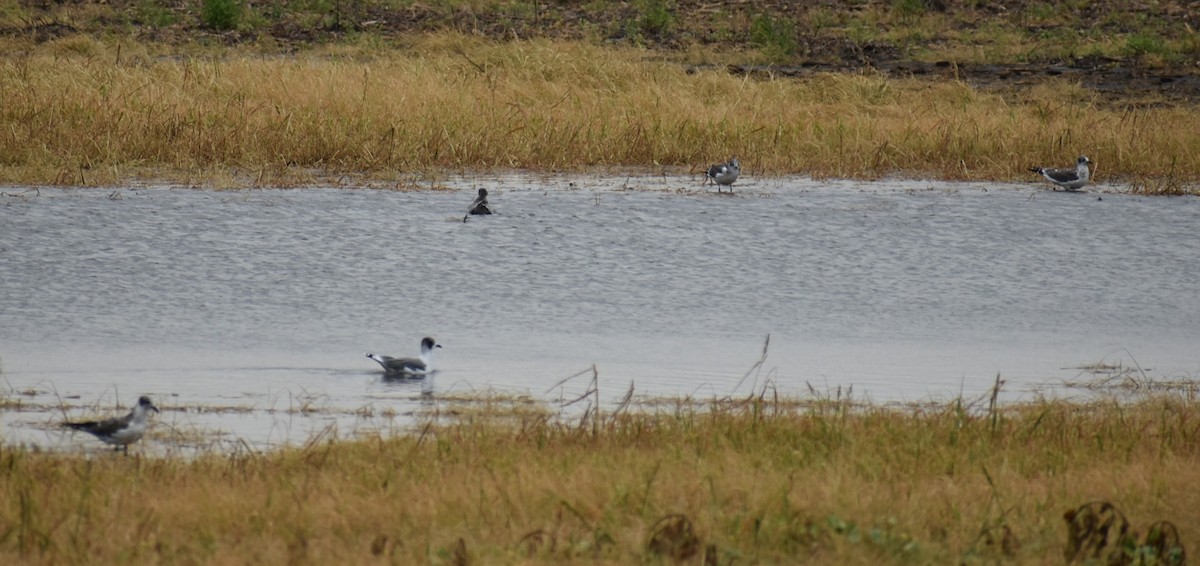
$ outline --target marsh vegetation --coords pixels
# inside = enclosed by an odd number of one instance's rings
[[[853,178],[895,176],[979,180],[1026,179],[1026,166],[1068,164],[1081,152],[1098,162],[1098,180],[1141,193],[1193,193],[1200,175],[1200,117],[1195,106],[1196,24],[1189,3],[900,1],[812,3],[762,1],[720,5],[682,0],[611,2],[404,1],[40,3],[0,0],[0,181],[6,184],[113,185],[139,179],[227,187],[313,185],[347,177],[408,187],[446,171],[635,169],[699,174],[712,160],[738,154],[751,175],[793,174]],[[996,403],[996,397],[899,408],[865,404],[840,396],[782,400],[761,392],[741,399],[663,401],[634,410],[596,408],[573,420],[528,399],[447,400],[419,416],[412,433],[310,443],[266,452],[211,453],[192,458],[53,454],[0,444],[0,562],[137,562],[650,563],[673,560],[713,563],[1055,563],[1087,556],[1115,563],[1178,563],[1200,534],[1199,412],[1192,387],[1163,387],[1117,368],[1117,382],[1154,391],[1139,401]]]
[[[110,185],[132,177],[231,186],[308,184],[348,175],[380,180],[444,170],[637,168],[697,172],[718,156],[741,155],[753,174],[806,174],[818,177],[869,178],[887,176],[953,179],[1018,180],[1029,165],[1068,164],[1081,152],[1096,160],[1099,180],[1141,192],[1175,194],[1193,191],[1200,169],[1192,69],[1200,43],[1171,3],[1163,13],[1113,5],[1101,25],[1081,25],[1096,11],[1048,5],[1016,14],[970,3],[943,10],[926,1],[799,7],[790,4],[713,7],[649,0],[634,3],[438,2],[427,4],[372,2],[319,5],[254,4],[233,13],[210,1],[198,14],[167,3],[33,6],[11,2],[4,11],[6,56],[0,60],[0,156],[8,183]],[[1124,79],[1106,73],[1131,67],[1139,70]],[[1133,79],[1150,76],[1149,87]]]
[[[0,448],[0,557],[24,563],[140,561],[231,562],[554,563],[581,561],[618,564],[682,560],[712,564],[751,563],[1062,563],[1065,557],[1156,558],[1155,564],[1176,564],[1197,535],[1197,433],[1200,414],[1194,399],[1174,394],[1130,403],[1045,401],[1001,407],[994,397],[936,405],[883,407],[860,404],[844,396],[816,396],[807,400],[777,399],[766,390],[741,399],[666,401],[637,410],[592,410],[569,422],[529,399],[489,397],[447,402],[424,414],[411,436],[324,442],[266,453],[210,454],[187,460],[105,454],[87,458]],[[1103,523],[1116,525],[1101,536],[1094,527]]]

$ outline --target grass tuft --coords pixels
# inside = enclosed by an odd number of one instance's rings
[[[1143,55],[1165,55],[1167,51],[1166,45],[1160,37],[1152,35],[1140,34],[1135,34],[1128,37],[1126,41],[1126,50],[1128,54],[1140,56]]]

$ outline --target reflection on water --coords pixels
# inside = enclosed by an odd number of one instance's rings
[[[856,395],[879,402],[939,399],[983,393],[1000,373],[1012,399],[1081,374],[1076,368],[1100,362],[1134,364],[1160,375],[1193,376],[1200,370],[1200,323],[1199,200],[1046,192],[1024,187],[919,182],[831,183],[799,179],[745,179],[732,197],[700,188],[698,178],[513,177],[449,179],[451,191],[417,192],[342,189],[215,191],[184,189],[52,190],[0,196],[0,352],[7,395],[27,408],[0,412],[4,440],[56,447],[82,444],[52,425],[62,419],[131,403],[146,393],[165,409],[159,423],[183,431],[219,431],[228,442],[256,448],[308,440],[318,434],[386,433],[410,426],[413,414],[439,396],[497,391],[546,399],[573,398],[586,388],[586,378],[555,383],[596,364],[603,398],[618,399],[632,383],[641,396],[744,394],[768,381],[790,394],[852,386]],[[434,399],[421,395],[422,384],[386,382],[364,351],[412,357],[425,334],[441,342]],[[496,215],[460,220],[478,188],[488,188]],[[769,356],[759,377],[738,385],[770,334]]]

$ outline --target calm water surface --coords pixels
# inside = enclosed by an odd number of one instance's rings
[[[560,380],[596,365],[603,398],[616,399],[632,385],[640,396],[743,395],[767,383],[796,396],[852,387],[855,397],[880,402],[917,402],[983,394],[1000,373],[1009,399],[1070,392],[1055,387],[1098,362],[1139,366],[1153,376],[1200,376],[1200,199],[1052,193],[1025,186],[907,182],[819,182],[806,179],[749,179],[734,196],[718,195],[687,178],[621,178],[513,175],[501,178],[466,177],[447,180],[445,191],[310,189],[225,191],[156,188],[8,191],[0,199],[0,359],[5,397],[21,406],[0,411],[0,439],[55,449],[95,449],[95,441],[54,426],[64,418],[103,414],[148,393],[163,407],[159,430],[255,449],[331,436],[409,427],[413,414],[456,394],[496,391],[552,400],[582,393],[587,379]],[[414,356],[426,334],[441,342],[432,398],[422,396],[420,384],[387,382],[364,352]],[[460,220],[478,187],[489,188],[497,215]],[[771,341],[763,373],[740,381],[761,354],[767,334]]]

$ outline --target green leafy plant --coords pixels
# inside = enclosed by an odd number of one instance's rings
[[[201,15],[203,23],[207,26],[219,30],[230,30],[236,28],[241,17],[242,7],[238,0],[203,0]]]
[[[797,46],[795,24],[790,18],[776,18],[766,14],[757,14],[752,21],[750,29],[750,40],[752,44],[759,46],[770,60],[778,62],[791,57],[795,53]]]
[[[654,36],[663,36],[674,24],[675,18],[666,0],[640,0],[636,5],[639,11],[638,26],[642,33]]]
[[[162,28],[167,27],[176,23],[178,19],[175,12],[168,7],[160,3],[149,0],[144,0],[137,5],[136,20],[155,28]]]
[[[902,20],[906,20],[919,17],[925,14],[927,8],[925,0],[893,0],[892,4],[892,8],[895,12]]]
[[[1128,37],[1126,41],[1125,50],[1128,54],[1136,56],[1145,55],[1164,55],[1168,51],[1164,41],[1160,36],[1141,33],[1137,33]]]

